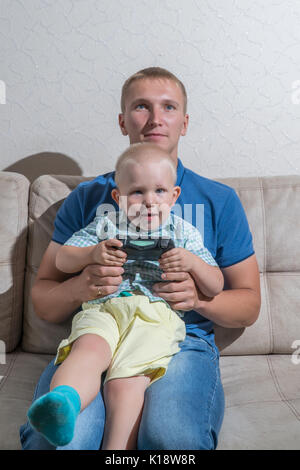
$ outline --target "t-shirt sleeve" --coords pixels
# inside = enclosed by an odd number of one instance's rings
[[[54,231],[52,236],[52,240],[60,244],[64,244],[72,235],[74,233],[81,229],[84,225],[82,219],[82,205],[81,190],[80,185],[72,191],[65,200],[57,212],[54,224]]]
[[[185,232],[184,230],[185,235],[184,248],[198,256],[204,261],[208,264],[214,266],[218,266],[218,265],[208,249],[204,246],[202,237],[199,231],[195,227],[191,226],[186,229],[186,223],[185,226]]]
[[[64,245],[80,247],[85,247],[95,245],[99,243],[99,240],[97,236],[96,229],[98,223],[96,219],[90,223],[87,227],[81,229],[73,234],[64,244]]]
[[[227,199],[218,223],[218,245],[216,257],[216,260],[219,266],[224,268],[235,264],[242,261],[250,256],[254,254],[252,234],[251,234],[247,218],[241,202],[236,192],[232,189]]]

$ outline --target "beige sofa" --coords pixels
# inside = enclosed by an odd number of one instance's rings
[[[259,318],[254,325],[246,329],[224,329],[216,326],[216,339],[221,352],[220,364],[225,393],[226,407],[223,425],[220,435],[218,449],[300,449],[300,218],[300,176],[258,177],[219,180],[235,188],[245,208],[252,232],[261,274],[262,306]],[[69,192],[81,181],[88,178],[64,176],[42,176],[30,184],[26,178],[16,173],[1,172],[0,177],[1,250],[0,256],[0,449],[20,449],[18,429],[25,420],[26,412],[31,401],[35,385],[43,369],[53,357],[58,343],[70,329],[70,321],[60,325],[47,323],[35,316],[30,299],[30,290],[43,253],[50,240],[56,211]],[[299,340],[297,351],[295,340]]]

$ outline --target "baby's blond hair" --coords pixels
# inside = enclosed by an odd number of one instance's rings
[[[172,173],[174,184],[175,185],[177,177],[177,171],[176,164],[173,159],[167,151],[161,148],[154,144],[150,143],[136,143],[127,148],[119,157],[116,164],[115,169],[115,181],[118,188],[121,181],[121,174],[123,169],[127,163],[131,162],[140,163],[155,159],[158,161],[165,161],[169,163]]]

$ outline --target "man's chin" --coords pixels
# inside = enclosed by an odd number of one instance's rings
[[[149,143],[154,144],[161,148],[165,150],[168,150],[168,141],[167,137],[163,136],[159,137],[151,137],[143,136],[142,142],[145,143]]]

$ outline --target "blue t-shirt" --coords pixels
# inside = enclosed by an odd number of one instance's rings
[[[252,237],[243,207],[234,189],[221,183],[202,177],[189,169],[185,168],[179,158],[178,160],[176,185],[181,186],[181,192],[174,209],[175,213],[194,225],[201,232],[204,244],[221,268],[231,266],[245,259],[254,254]],[[111,196],[112,189],[116,187],[113,172],[98,176],[91,181],[81,183],[70,194],[59,209],[55,221],[55,227],[52,240],[63,245],[75,232],[86,226],[95,218],[97,209],[101,204],[104,211],[104,204],[108,204],[105,210],[110,210],[112,206],[117,209],[119,208]],[[197,336],[209,336],[213,331],[213,323],[194,311],[188,311],[184,318],[188,332]],[[181,209],[182,213],[177,212]]]

